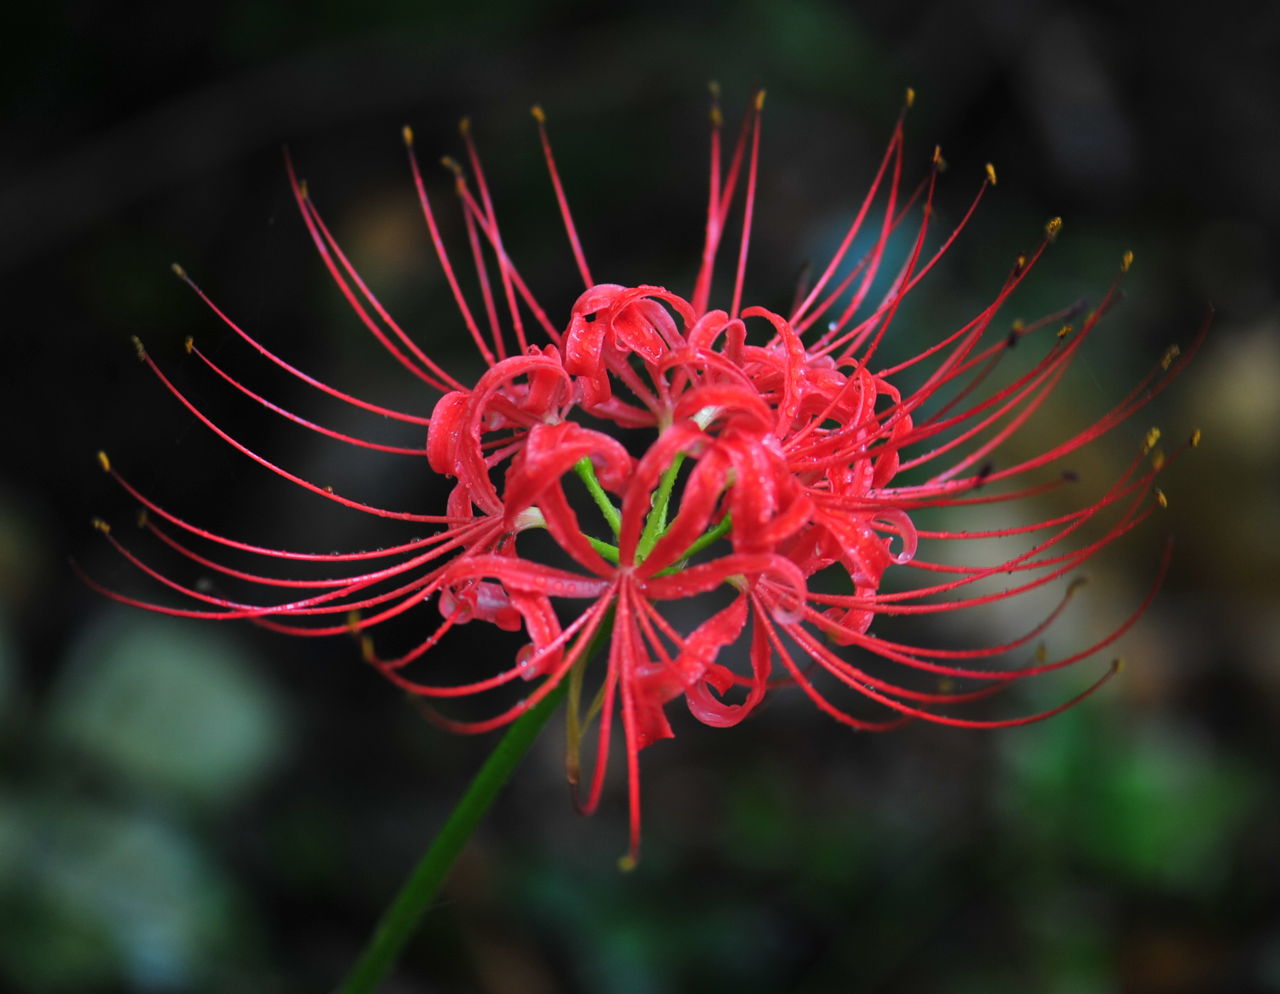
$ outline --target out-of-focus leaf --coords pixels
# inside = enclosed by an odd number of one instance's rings
[[[112,615],[87,630],[75,647],[54,701],[51,724],[57,737],[135,785],[213,804],[228,801],[253,783],[279,753],[282,742],[280,705],[237,640],[206,625],[198,628],[137,613]]]
[[[17,803],[0,807],[0,836],[12,858],[3,869],[8,897],[0,904],[0,960],[24,989],[47,991],[79,991],[123,974],[137,990],[180,990],[220,972],[235,946],[239,916],[233,914],[234,893],[189,837],[160,821],[77,802],[59,802],[46,805]]]
[[[1010,816],[1039,839],[1112,872],[1155,885],[1191,893],[1208,894],[1229,873],[1230,844],[1262,788],[1257,772],[1213,751],[1209,744],[1140,723],[1120,726],[1108,720],[1100,707],[1082,707],[1010,739],[1006,755],[1012,775],[1000,797]]]

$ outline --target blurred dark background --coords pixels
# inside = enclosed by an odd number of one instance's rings
[[[1280,229],[1280,6],[1234,0],[1186,7],[974,0],[886,6],[820,2],[715,4],[319,3],[303,9],[244,0],[212,5],[58,3],[7,13],[0,65],[0,275],[6,291],[3,420],[10,453],[0,487],[0,988],[22,992],[325,991],[352,960],[373,922],[491,744],[442,734],[362,664],[348,639],[295,640],[247,628],[168,620],[107,602],[77,581],[67,557],[112,586],[148,591],[88,526],[94,514],[126,527],[134,508],[96,467],[100,447],[145,490],[188,518],[255,541],[320,550],[376,545],[389,535],[288,488],[212,438],[133,359],[134,333],[192,394],[289,467],[383,503],[428,507],[436,497],[413,461],[360,460],[231,399],[181,351],[188,333],[279,401],[333,423],[329,406],[258,365],[166,269],[177,258],[229,312],[280,354],[358,394],[425,415],[432,399],[369,342],[327,280],[291,202],[280,153],[286,142],[337,234],[400,319],[442,360],[465,367],[462,336],[417,215],[398,130],[412,122],[429,170],[437,153],[461,153],[455,122],[472,114],[512,256],[561,315],[576,287],[527,107],[542,102],[597,280],[690,286],[703,219],[707,80],[722,82],[731,121],[757,85],[769,88],[751,297],[783,307],[802,263],[830,248],[869,179],[907,84],[920,94],[907,128],[913,169],[940,143],[949,161],[938,210],[954,220],[992,160],[1001,180],[903,328],[902,356],[981,306],[1051,214],[1067,226],[1022,303],[1029,316],[1101,292],[1125,248],[1137,254],[1127,293],[1040,425],[1101,412],[1173,342],[1189,342],[1210,301],[1219,309],[1208,345],[1173,391],[1094,450],[1084,468],[1104,479],[1125,464],[1152,423],[1176,438],[1202,427],[1205,445],[1168,474],[1169,511],[1088,569],[1093,582],[1050,647],[1076,645],[1120,619],[1150,581],[1164,536],[1176,536],[1176,563],[1159,600],[1119,648],[1131,665],[1101,696],[1047,724],[988,734],[915,726],[884,736],[854,736],[786,693],[741,728],[720,733],[676,715],[678,738],[645,752],[645,859],[634,875],[614,869],[626,839],[621,770],[596,818],[578,819],[567,798],[554,726],[473,842],[388,992],[1171,992],[1280,990],[1280,552],[1280,350],[1276,231]],[[1081,685],[1078,672],[1005,703],[1014,712],[1048,704]],[[968,644],[994,638],[1010,620],[998,615],[947,630]],[[432,192],[457,237],[447,174],[431,169]],[[488,646],[473,634],[442,667]]]

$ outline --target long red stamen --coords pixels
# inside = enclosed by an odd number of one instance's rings
[[[456,274],[440,234],[428,196],[414,146],[412,130],[406,125],[402,133],[420,206],[435,251],[459,312],[472,339],[485,361],[491,366],[495,361],[486,344],[458,283]]]
[[[197,347],[192,340],[188,338],[187,351],[201,359],[209,368],[226,382],[251,399],[270,410],[314,432],[356,446],[384,452],[424,457],[426,452],[421,446],[413,447],[401,447],[372,442],[321,426],[279,406],[253,391],[241,383],[216,364]]]
[[[218,426],[187,398],[164,374],[150,357],[139,341],[135,340],[135,345],[141,358],[166,388],[203,424],[234,448],[277,475],[313,493],[339,504],[377,516],[408,521],[439,523],[447,523],[449,518],[438,515],[426,515],[380,508],[338,495],[330,489],[310,482],[286,470],[252,450]]]
[[[230,329],[266,359],[285,371],[313,387],[350,405],[399,421],[426,426],[431,422],[429,418],[412,415],[365,401],[337,389],[301,371],[268,349],[251,336],[220,309],[190,277],[183,267],[173,264],[172,270],[214,313]]]
[[[754,211],[758,171],[760,128],[765,91],[761,90],[756,96],[751,126],[751,146],[743,221],[739,249],[737,268],[731,307],[729,313],[731,318],[737,318],[740,308]]]
[[[596,284],[589,271],[556,164],[546,127],[546,114],[540,105],[535,105],[530,111],[536,122],[549,176],[553,185],[557,202],[575,261],[585,287],[589,288]]]
[[[527,351],[528,344],[515,295],[512,271],[501,238],[495,210],[477,148],[473,138],[469,119],[463,118],[459,129],[462,136],[484,209],[484,218],[488,221],[486,230],[492,232],[494,252],[498,259],[503,288],[514,333],[520,353]],[[501,352],[501,339],[498,346]]]

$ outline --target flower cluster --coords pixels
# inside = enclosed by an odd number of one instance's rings
[[[275,365],[339,401],[427,431],[426,446],[386,446],[319,426],[270,402],[233,377],[188,339],[187,351],[227,384],[276,413],[344,443],[421,457],[454,484],[446,505],[431,514],[377,508],[295,475],[228,434],[179,389],[137,342],[139,356],[192,415],[245,455],[317,496],[368,514],[439,527],[431,535],[372,551],[317,554],[252,545],[189,523],[139,491],[100,454],[101,465],[146,509],[145,528],[155,539],[203,569],[277,593],[266,602],[231,599],[168,575],[98,522],[123,557],[188,603],[171,606],[104,589],[119,601],[185,617],[244,619],[294,635],[358,635],[368,664],[426,703],[526,684],[528,693],[487,720],[463,721],[426,709],[446,729],[479,733],[507,724],[567,681],[570,778],[579,782],[579,747],[592,728],[596,753],[578,800],[585,812],[597,807],[614,738],[621,738],[629,775],[632,861],[640,834],[639,752],[671,733],[666,706],[680,697],[697,720],[717,728],[738,724],[779,684],[795,684],[828,716],[859,729],[884,729],[914,718],[961,727],[992,727],[1036,721],[1071,706],[1110,678],[1114,664],[1072,699],[1040,713],[995,719],[957,716],[954,708],[1095,654],[1134,624],[1158,586],[1109,635],[1054,659],[1034,650],[1014,666],[1005,659],[1036,642],[1068,600],[1003,644],[945,650],[879,637],[870,628],[880,616],[936,614],[1015,598],[1054,583],[1143,521],[1164,499],[1153,480],[1167,460],[1153,435],[1102,495],[1068,513],[990,531],[926,530],[917,523],[925,509],[1012,504],[1070,483],[1071,474],[1044,470],[1119,425],[1156,395],[1191,357],[1172,350],[1121,401],[1086,427],[1038,452],[997,466],[992,457],[1045,401],[1117,296],[1114,282],[1098,304],[1011,325],[997,318],[1061,229],[1054,218],[1033,250],[1018,259],[985,306],[919,354],[891,365],[877,361],[901,305],[955,242],[996,177],[992,167],[955,228],[936,237],[934,195],[942,160],[937,151],[918,186],[904,187],[903,120],[900,116],[872,181],[832,258],[786,314],[742,303],[757,182],[763,94],[758,95],[730,147],[713,103],[705,238],[695,285],[687,299],[658,285],[624,286],[594,281],[580,243],[540,109],[534,109],[546,165],[584,290],[563,324],[549,317],[507,254],[470,127],[462,123],[468,168],[450,161],[483,311],[473,310],[444,244],[407,128],[405,138],[421,210],[458,311],[487,368],[472,387],[458,381],[396,323],[354,267],[289,166],[299,212],[326,268],[358,319],[403,366],[439,395],[428,419],[379,406],[313,378],[260,344],[175,268],[233,333]],[[498,671],[457,686],[426,683],[408,669],[455,626],[472,621],[522,633],[527,645]],[[394,657],[378,653],[371,631],[433,598],[441,615],[415,646]],[[985,538],[1024,538],[1018,553],[986,564],[955,565],[955,556],[927,559],[921,549]],[[321,563],[337,574],[318,580],[287,579],[231,566],[200,545],[252,554],[272,563]],[[711,307],[714,270],[738,200],[742,217],[728,308]],[[1036,362],[994,386],[993,372],[1016,344],[1033,337],[1046,342]],[[559,567],[529,556],[525,534],[548,534],[562,554]],[[716,595],[693,627],[670,607],[701,595]],[[881,590],[887,571],[923,578]],[[875,705],[869,713],[841,702],[841,691]],[[628,447],[636,429],[648,430],[646,449]],[[894,386],[910,368],[914,390]]]

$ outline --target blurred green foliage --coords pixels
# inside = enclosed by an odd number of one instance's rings
[[[191,625],[116,613],[81,633],[60,676],[60,684],[50,702],[48,726],[56,742],[133,787],[189,804],[226,807],[269,771],[283,740],[283,711],[259,676],[262,664],[225,630],[195,631]]]

